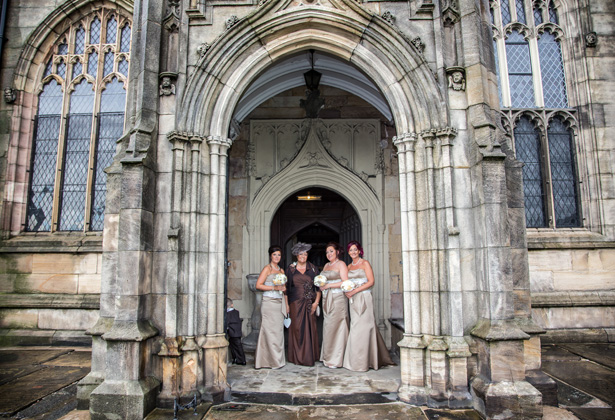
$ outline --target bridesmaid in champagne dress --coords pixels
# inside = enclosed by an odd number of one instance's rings
[[[288,277],[287,292],[291,322],[288,334],[288,361],[294,364],[306,366],[314,366],[315,361],[319,360],[319,350],[316,317],[315,313],[320,301],[321,292],[314,284],[314,277],[319,273],[317,268],[311,263],[307,261],[308,253],[312,246],[308,244],[299,242],[292,247],[292,253],[297,256],[297,262],[289,266],[287,272]]]
[[[342,252],[339,244],[335,242],[329,242],[326,247],[326,256],[329,262],[325,265],[321,274],[327,277],[327,283],[320,288],[323,292],[323,312],[324,316],[323,327],[323,340],[321,350],[321,360],[326,367],[333,368],[342,367],[349,329],[348,300],[340,288],[341,282],[348,279],[348,269],[345,263],[339,259]]]
[[[363,259],[363,251],[359,242],[351,241],[347,247],[348,252],[353,261],[348,266],[348,278],[355,283],[355,289],[344,294],[350,299],[350,314],[351,320],[349,336],[344,356],[343,367],[353,371],[366,371],[370,369],[376,369],[388,365],[394,365],[387,348],[380,334],[375,321],[373,301],[371,290],[374,284],[374,277],[372,268],[368,261]]]
[[[261,326],[255,354],[255,368],[280,368],[286,365],[284,347],[284,318],[287,314],[288,303],[285,295],[286,285],[274,285],[273,280],[277,274],[284,274],[284,270],[278,266],[282,255],[280,246],[273,245],[268,250],[270,257],[270,263],[263,268],[257,280],[256,289],[264,292],[261,307]]]

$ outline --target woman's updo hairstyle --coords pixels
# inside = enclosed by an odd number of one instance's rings
[[[340,258],[342,254],[343,256],[343,251],[341,246],[339,243],[332,241],[328,243],[327,242],[325,249],[325,250],[329,247],[333,247],[337,254],[337,258]]]
[[[268,253],[271,259],[271,255],[275,252],[279,251],[282,255],[282,249],[280,246],[276,245],[271,245],[268,250]]]
[[[364,254],[363,249],[361,245],[358,241],[352,240],[347,245],[347,253],[354,244],[357,248],[359,253],[359,257],[363,257]]]

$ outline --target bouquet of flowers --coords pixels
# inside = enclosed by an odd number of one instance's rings
[[[344,280],[340,286],[341,290],[345,292],[349,292],[355,289],[356,285],[353,281],[349,280]],[[352,303],[353,302],[352,298],[350,298],[350,302]]]
[[[279,273],[274,277],[273,282],[274,285],[282,285],[286,284],[287,280],[287,278],[285,274]],[[281,294],[283,294],[282,290],[278,292]]]
[[[318,286],[316,287],[321,287],[326,284],[327,280],[326,276],[322,275],[317,275],[314,279],[314,285]]]

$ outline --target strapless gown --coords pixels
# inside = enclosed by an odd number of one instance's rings
[[[328,367],[342,367],[344,358],[344,354],[348,337],[349,331],[348,300],[343,292],[338,288],[328,289],[323,291],[323,340],[321,350],[321,356],[320,360]],[[328,282],[333,283],[341,281],[340,273],[336,271],[322,271],[321,274],[327,277]]]
[[[281,310],[283,302],[284,295],[276,291],[264,291],[261,306],[261,326],[255,353],[255,368],[278,368],[282,367],[286,364],[284,344],[284,315]],[[273,279],[276,274],[270,274],[265,281],[265,286],[273,286]]]
[[[369,289],[354,295],[350,304],[350,331],[344,356],[343,367],[353,371],[366,371],[371,368],[376,370],[387,365],[395,365],[391,359],[387,348],[378,329],[375,321],[373,301],[371,290]],[[356,285],[361,285],[367,282],[365,271],[361,269],[349,271],[348,276]]]

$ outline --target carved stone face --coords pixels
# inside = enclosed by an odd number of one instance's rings
[[[463,73],[458,71],[452,73],[452,78],[454,83],[461,83],[463,79]]]
[[[170,88],[171,86],[171,78],[166,76],[162,78],[162,81],[161,86],[164,88]]]

